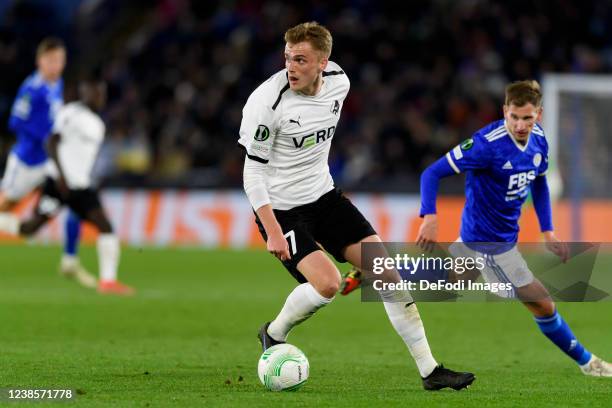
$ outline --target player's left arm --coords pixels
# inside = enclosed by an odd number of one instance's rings
[[[440,179],[450,176],[456,173],[447,160],[446,156],[444,156],[425,169],[422,174],[420,180],[421,206],[420,215],[424,220],[420,227],[417,235],[416,244],[420,246],[426,251],[431,251],[437,239],[438,222],[436,212],[436,206],[437,192]]]
[[[541,231],[543,234],[547,249],[559,256],[563,262],[566,262],[569,256],[569,250],[567,244],[561,241],[555,236],[552,218],[552,209],[549,189],[546,176],[548,168],[547,145],[545,151],[545,156],[538,168],[538,174],[530,185],[531,192],[534,206],[539,222]]]
[[[56,166],[59,174],[59,178],[57,182],[61,194],[66,195],[68,194],[68,187],[66,181],[65,174],[59,159],[58,151],[58,147],[61,140],[61,137],[59,133],[54,133],[48,138],[47,145],[48,156],[52,159]]]
[[[436,212],[436,204],[437,192],[440,179],[467,171],[472,170],[487,168],[490,155],[486,142],[477,132],[470,138],[458,145],[441,158],[431,165],[422,173],[420,181],[421,203],[420,216],[424,218],[419,230],[416,243],[422,248],[427,251],[431,251],[437,239],[438,224]]]

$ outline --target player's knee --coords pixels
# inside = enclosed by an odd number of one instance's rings
[[[94,210],[88,214],[87,219],[94,224],[100,233],[104,234],[108,234],[113,233],[112,226],[107,218],[102,211],[98,210]]]
[[[107,220],[103,220],[98,226],[98,229],[100,233],[105,234],[109,234],[113,233],[113,230],[111,225]]]
[[[553,315],[556,309],[554,302],[550,301],[552,302],[544,302],[541,306],[542,315],[549,316]]]
[[[340,287],[340,276],[336,277],[325,279],[316,286],[315,287],[321,296],[329,299],[335,296],[338,291]]]
[[[46,221],[46,218],[38,217],[21,223],[19,229],[19,233],[21,236],[28,237],[35,234],[38,230]]]
[[[550,301],[540,301],[538,302],[534,302],[529,304],[529,308],[536,317],[545,317],[553,315],[555,311],[555,306],[554,302]]]

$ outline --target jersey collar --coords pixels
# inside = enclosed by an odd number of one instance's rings
[[[512,141],[514,144],[521,152],[525,152],[529,144],[529,142],[531,138],[531,131],[526,142],[524,145],[521,145],[512,135],[508,127],[507,126],[505,118],[504,120],[504,125],[507,135]]]

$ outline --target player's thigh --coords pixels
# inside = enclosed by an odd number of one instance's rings
[[[357,242],[346,246],[343,251],[343,257],[350,263],[361,270],[365,274],[365,278],[373,277],[372,265],[368,264],[364,264],[364,261],[372,260],[375,258],[388,258],[389,254],[381,239],[378,235],[370,235]],[[381,279],[385,282],[398,282],[402,279],[398,272],[394,267],[390,268],[385,267],[382,273],[376,273],[377,279]],[[363,254],[365,250],[368,254]]]
[[[317,250],[307,255],[298,262],[297,268],[310,284],[316,289],[318,293],[327,298],[332,298],[339,289],[341,277],[338,269],[328,256],[322,250]]]
[[[501,254],[491,255],[482,254],[485,266],[482,270],[482,275],[486,282],[493,284],[503,284],[512,288],[508,290],[501,290],[495,294],[499,296],[507,298],[519,298],[517,289],[525,287],[535,281],[534,277],[526,262],[518,250],[515,245],[512,249]]]
[[[15,154],[11,154],[8,159],[5,173],[2,182],[2,191],[5,199],[12,202],[16,202],[20,200],[43,183],[46,175],[45,171],[46,165],[28,166],[20,160]]]
[[[67,203],[69,207],[79,218],[91,222],[102,233],[112,233],[112,227],[103,208],[97,191],[92,189],[84,189],[80,190],[71,190]]]
[[[57,215],[64,203],[64,199],[61,195],[54,180],[48,177],[43,184],[41,193],[35,206],[34,212],[35,214],[44,216],[50,219]]]
[[[278,211],[274,210],[275,216],[287,241],[291,258],[284,261],[281,261],[283,265],[296,280],[300,283],[305,283],[309,280],[298,270],[298,265],[301,260],[310,254],[316,251],[320,251],[320,247],[315,241],[310,232],[307,225],[304,221],[299,210]],[[262,238],[267,242],[267,234],[260,220],[255,213],[255,220]]]
[[[345,262],[349,259],[345,256],[348,247],[353,246],[370,237],[376,236],[376,232],[368,221],[352,203],[349,199],[344,196],[340,190],[336,189],[328,193],[324,196],[325,200],[321,204],[317,210],[314,236],[318,243],[339,262]],[[350,261],[354,266],[360,266]]]

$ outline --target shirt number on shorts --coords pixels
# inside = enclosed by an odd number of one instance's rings
[[[283,235],[289,242],[291,246],[291,254],[294,255],[296,254],[297,250],[295,234],[295,231],[293,230],[290,231]]]

